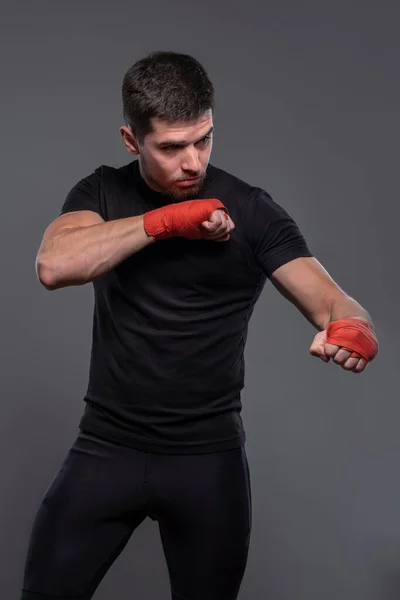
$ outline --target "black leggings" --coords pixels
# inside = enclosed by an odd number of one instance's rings
[[[85,433],[80,433],[45,495],[35,520],[29,546],[21,600],[89,600],[113,563],[126,545],[134,530],[148,517],[157,520],[169,573],[173,600],[236,600],[246,567],[251,526],[251,496],[248,465],[244,448],[199,455],[168,455],[147,453],[115,444]]]

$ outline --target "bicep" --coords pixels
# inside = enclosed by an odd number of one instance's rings
[[[40,255],[44,250],[52,247],[53,242],[66,233],[78,229],[100,224],[105,222],[98,213],[88,210],[82,210],[80,211],[72,212],[61,215],[48,225],[44,233],[39,250]]]
[[[58,236],[68,230],[91,226],[97,224],[104,223],[103,218],[96,212],[88,210],[81,210],[63,214],[56,218],[46,229],[44,234],[44,238],[50,238]]]
[[[42,243],[50,242],[66,232],[76,229],[103,223],[104,221],[100,204],[100,176],[98,171],[81,180],[68,192],[61,209],[61,213],[45,230]]]

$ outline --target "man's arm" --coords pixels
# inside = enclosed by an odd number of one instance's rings
[[[346,370],[360,373],[376,355],[378,351],[378,343],[374,333],[372,320],[368,312],[357,302],[346,294],[329,275],[319,262],[313,257],[300,257],[289,262],[276,269],[270,276],[271,281],[281,294],[293,303],[303,314],[320,332],[316,334],[309,352],[327,362],[332,359]]]
[[[357,302],[346,294],[332,278],[318,261],[313,257],[301,257],[287,263],[275,270],[270,279],[278,291],[298,308],[314,327],[321,331],[326,330],[330,322],[345,318],[358,318],[366,321],[372,329],[373,325],[371,318],[367,311]]]
[[[112,268],[124,259],[138,251],[154,241],[152,237],[147,235],[143,225],[143,216],[132,217],[106,222],[97,213],[87,210],[83,210],[66,214],[59,217],[48,226],[43,237],[36,260],[36,269],[39,281],[48,289],[52,290],[68,286],[84,284],[93,280]]]
[[[45,231],[36,260],[36,269],[39,280],[49,290],[75,285],[82,285],[92,281],[113,268],[125,259],[157,240],[175,236],[183,236],[189,239],[208,239],[218,242],[227,241],[234,226],[224,206],[217,199],[203,199],[184,202],[165,206],[138,216],[123,218],[105,222],[98,213],[90,210],[80,210],[64,214],[53,221]]]

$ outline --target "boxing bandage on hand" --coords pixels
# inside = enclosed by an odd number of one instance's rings
[[[220,209],[224,211],[228,215],[226,207],[217,199],[201,199],[185,201],[161,207],[144,214],[144,227],[147,234],[156,240],[168,238],[176,236],[182,236],[189,239],[202,239],[203,235],[200,226],[204,221],[208,221],[215,210]]]
[[[356,318],[344,318],[339,320],[331,322],[327,329],[327,337],[326,342],[330,344],[337,345],[351,352],[350,357],[361,357],[368,362],[374,359],[378,352],[379,348],[378,342],[368,323]]]

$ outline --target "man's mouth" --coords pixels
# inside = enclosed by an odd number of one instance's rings
[[[192,185],[200,180],[200,177],[196,177],[192,178],[188,178],[184,180],[178,180],[177,183],[178,185],[183,186]]]

